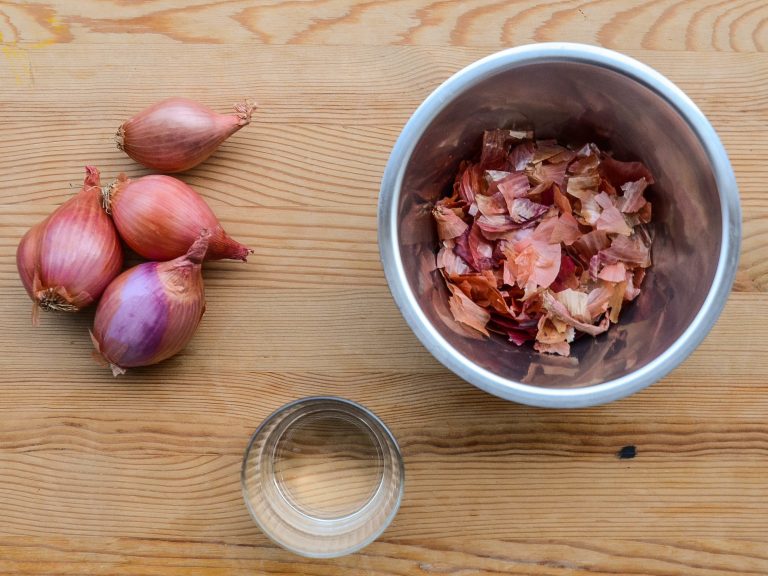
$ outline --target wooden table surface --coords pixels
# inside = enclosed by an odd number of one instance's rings
[[[364,0],[105,0],[0,1],[0,307],[0,574],[111,575],[389,574],[680,575],[768,574],[768,251],[767,139],[768,104],[768,4],[763,0]],[[586,410],[548,411],[505,402],[473,388],[441,367],[411,334],[390,297],[378,258],[375,203],[388,152],[411,112],[431,90],[459,68],[502,47],[547,40],[584,41],[623,51],[659,69],[693,98],[717,128],[736,169],[744,213],[744,241],[737,283],[718,325],[693,356],[664,380],[629,399]],[[225,262],[206,266],[207,313],[190,347],[171,361],[115,379],[92,361],[87,330],[93,315],[45,316],[37,330],[30,326],[30,304],[17,276],[14,255],[21,234],[81,186],[84,164],[98,165],[106,179],[145,172],[116,149],[112,139],[117,125],[147,104],[171,95],[187,95],[223,111],[244,95],[260,103],[254,123],[231,138],[210,161],[182,176],[205,196],[233,236],[256,248],[248,264]],[[241,499],[239,472],[243,450],[253,429],[275,408],[299,396],[337,394],[364,403],[387,421],[403,449],[408,481],[399,515],[379,540],[359,553],[337,560],[304,560],[273,545],[253,524]],[[636,445],[635,459],[618,459],[617,450]]]

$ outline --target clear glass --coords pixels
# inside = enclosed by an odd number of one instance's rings
[[[373,541],[384,531],[396,514],[402,498],[404,483],[404,468],[399,448],[392,434],[379,418],[362,406],[351,401],[334,397],[309,397],[287,404],[268,417],[254,433],[246,450],[241,476],[244,497],[250,513],[263,532],[278,544],[295,553],[310,557],[336,557],[356,551]]]

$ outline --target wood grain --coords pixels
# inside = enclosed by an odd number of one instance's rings
[[[718,452],[693,459],[649,458],[628,464],[611,454],[554,457],[548,454],[496,456],[463,452],[460,456],[425,454],[405,458],[408,484],[399,515],[387,530],[387,538],[462,537],[479,540],[498,536],[552,538],[569,537],[612,538],[618,533],[627,538],[691,538],[704,537],[763,538],[766,512],[764,474],[750,458],[724,457]],[[6,525],[0,528],[0,536],[32,535],[97,536],[215,540],[259,533],[243,504],[238,477],[243,455],[211,454],[198,455],[176,454],[109,455],[67,450],[8,454],[2,460],[0,493]],[[565,473],[570,479],[566,486],[561,479]],[[691,520],[681,527],[681,516]]]
[[[196,336],[181,354],[158,368],[132,370],[138,382],[147,372],[181,370],[193,374],[200,370],[219,371],[332,371],[336,370],[369,371],[415,371],[421,373],[443,373],[444,369],[421,347],[399,315],[386,289],[365,292],[362,298],[359,291],[282,290],[266,289],[255,292],[251,287],[217,290],[208,283],[207,312]],[[28,316],[31,305],[18,287],[3,302],[1,310],[8,311],[6,329],[13,332],[15,339],[5,345],[6,354],[0,366],[16,366],[20,361],[31,367],[42,353],[59,370],[72,370],[104,377],[108,372],[94,363],[89,354],[91,346],[87,332],[92,316],[92,310],[75,315],[44,314],[41,328],[32,331]],[[733,295],[717,327],[697,352],[696,361],[690,368],[692,377],[743,378],[767,368],[765,355],[766,326],[751,324],[755,311],[765,309],[767,295]],[[241,293],[251,293],[255,303],[245,307],[240,305]]]
[[[246,0],[196,0],[184,3],[117,0],[86,0],[75,3],[61,0],[31,3],[13,2],[0,6],[0,32],[5,43],[111,43],[115,36],[130,32],[128,40],[139,44],[147,41],[220,44],[239,43],[334,45],[376,45],[393,44],[451,46],[500,46],[547,41],[581,41],[618,49],[632,49],[760,52],[768,50],[768,7],[760,0],[655,0],[651,3],[637,0],[546,0],[542,2],[483,0],[268,0],[255,4]]]
[[[763,0],[265,0],[76,0],[0,2],[0,343],[0,575],[191,575],[300,574],[312,576],[391,575],[763,575],[768,573],[768,425],[768,296],[766,166],[768,7]],[[723,140],[737,174],[744,215],[742,256],[734,293],[714,330],[686,362],[654,387],[610,405],[572,411],[534,409],[493,398],[450,374],[417,342],[390,297],[378,259],[375,203],[388,154],[408,116],[439,83],[466,64],[507,45],[572,39],[618,49],[655,67],[686,91],[709,117]],[[156,367],[133,370],[118,380],[92,361],[87,333],[93,314],[46,316],[37,330],[29,324],[30,304],[17,278],[14,255],[21,234],[81,186],[84,164],[98,165],[106,183],[120,173],[146,174],[113,146],[115,127],[139,109],[172,93],[196,98],[223,112],[247,95],[261,104],[252,125],[237,133],[207,162],[182,177],[205,196],[231,234],[256,250],[248,264],[221,262],[205,266],[208,309],[200,330],[184,353]],[[362,402],[388,423],[399,442],[406,462],[406,493],[400,513],[381,539],[357,554],[335,560],[303,560],[271,544],[250,519],[239,493],[239,463],[251,432],[275,408],[297,397],[330,393]],[[635,446],[634,459],[617,458],[624,446]]]
[[[618,539],[596,541],[588,539],[492,539],[470,543],[461,538],[402,540],[396,544],[386,539],[373,544],[357,555],[329,562],[300,559],[272,547],[257,538],[243,538],[211,543],[186,540],[161,541],[150,539],[118,538],[73,539],[60,537],[46,539],[38,538],[12,539],[0,545],[0,570],[9,575],[81,576],[95,574],[114,576],[165,574],[173,576],[192,574],[211,576],[249,576],[255,572],[266,575],[300,573],[307,576],[409,575],[430,576],[437,574],[470,574],[480,576],[516,575],[523,576],[612,576],[616,575],[696,576],[763,575],[768,561],[764,547],[757,541],[723,539],[674,540],[657,541]],[[29,562],[30,548],[38,555],[35,562]]]

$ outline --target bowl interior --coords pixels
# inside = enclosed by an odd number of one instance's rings
[[[404,167],[397,207],[397,237],[406,280],[428,321],[457,354],[505,379],[541,387],[584,387],[614,379],[638,369],[665,351],[687,328],[703,304],[715,275],[721,246],[722,219],[718,189],[708,158],[694,131],[666,100],[634,79],[612,70],[585,62],[553,61],[507,67],[455,95],[420,135]],[[480,339],[455,324],[447,306],[448,294],[439,272],[435,268],[437,237],[430,211],[433,202],[450,187],[461,159],[473,157],[479,148],[483,130],[495,128],[535,129],[537,138],[556,138],[577,144],[592,140],[621,160],[643,160],[657,181],[646,195],[653,204],[653,266],[649,269],[639,298],[623,309],[620,323],[598,338],[584,337],[573,344],[570,358],[539,354],[527,346],[517,347],[499,337]]]

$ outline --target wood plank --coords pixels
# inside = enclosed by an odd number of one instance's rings
[[[289,1],[268,0],[254,4],[246,0],[194,0],[181,5],[171,2],[81,1],[75,4],[62,0],[47,0],[33,4],[5,5],[0,13],[2,41],[9,43],[112,43],[116,37],[138,44],[150,41],[171,45],[177,43],[349,44],[354,45],[407,44],[453,46],[503,46],[546,41],[577,41],[600,44],[617,49],[647,48],[672,51],[767,51],[766,5],[758,0],[730,0],[727,5],[717,0],[694,2],[670,0],[648,3],[635,0],[561,0],[497,2],[490,0],[323,0]]]
[[[206,315],[197,336],[183,352],[164,364],[166,370],[183,365],[185,370],[332,370],[385,370],[395,365],[401,370],[429,371],[442,370],[417,341],[404,323],[385,288],[374,293],[366,292],[366,299],[350,299],[351,293],[341,290],[313,290],[291,291],[269,289],[256,293],[246,286],[242,295],[229,289],[218,291],[209,285]],[[82,375],[89,373],[105,379],[108,374],[90,358],[90,343],[87,331],[93,311],[65,317],[45,316],[38,331],[31,328],[27,312],[32,307],[25,294],[15,292],[16,304],[25,312],[5,326],[15,334],[15,341],[6,343],[4,364],[34,367],[42,354],[50,364],[40,366],[45,371],[54,365],[61,375],[73,370]],[[136,369],[136,378],[149,369]],[[362,331],[367,331],[371,338],[361,338]]]
[[[179,94],[195,97],[223,110],[246,96],[254,97],[261,106],[254,119],[255,123],[273,123],[391,126],[401,125],[428,93],[460,68],[492,52],[484,48],[415,46],[366,46],[351,50],[344,46],[268,46],[248,51],[226,46],[133,44],[113,44],[122,57],[118,67],[108,52],[96,53],[90,45],[69,44],[25,48],[29,67],[24,82],[16,82],[11,58],[0,58],[0,77],[5,79],[0,119],[7,122],[50,123],[50,114],[78,123],[98,120],[110,126],[103,136],[109,142],[118,124],[158,98]],[[720,121],[740,119],[748,125],[757,124],[766,114],[766,97],[760,89],[768,74],[768,64],[760,53],[704,52],[682,58],[674,52],[647,50],[625,50],[629,54],[658,69],[687,92],[718,125]],[[70,98],[55,97],[65,85]],[[125,70],[131,69],[130,84],[126,85]],[[209,83],[201,87],[199,77],[207,78]],[[115,85],[121,86],[117,91],[104,88]],[[158,68],[168,67],[158,76]],[[71,64],[62,68],[62,60]]]
[[[223,371],[410,371],[418,373],[441,373],[445,371],[419,343],[400,315],[386,289],[366,290],[364,300],[357,290],[313,290],[241,289],[218,289],[212,282],[208,288],[206,315],[195,337],[181,354],[158,366],[131,370],[124,380],[140,382],[149,373],[164,375],[180,370],[191,373]],[[70,315],[44,314],[39,328],[31,329],[27,312],[32,306],[22,289],[0,289],[3,299],[0,308],[7,319],[5,329],[14,336],[7,341],[0,367],[24,366],[33,374],[37,368],[46,375],[53,366],[61,377],[72,371],[79,376],[111,381],[106,370],[96,365],[90,357],[91,346],[87,332],[93,311]],[[753,321],[757,312],[766,308],[766,294],[733,294],[717,326],[688,363],[691,378],[715,377],[725,383],[766,372],[766,325]],[[255,304],[242,306],[251,297]],[[46,363],[38,364],[41,357],[46,358]]]
[[[768,468],[756,462],[768,452],[768,437],[761,414],[744,415],[741,405],[716,413],[681,404],[680,410],[689,416],[681,422],[680,415],[652,414],[652,407],[642,411],[623,410],[618,414],[603,407],[572,415],[559,411],[531,411],[519,407],[487,409],[486,405],[495,402],[463,387],[460,394],[449,388],[449,397],[433,403],[431,410],[413,410],[384,401],[402,391],[398,388],[376,398],[357,390],[353,396],[391,423],[402,450],[407,457],[440,460],[453,457],[510,458],[586,458],[599,462],[613,461],[623,446],[634,446],[645,462],[692,461],[724,453],[750,461],[766,472]],[[221,384],[203,394],[185,394],[178,385],[162,392],[139,390],[132,394],[119,389],[111,394],[94,390],[82,403],[75,404],[76,395],[70,393],[40,410],[22,406],[4,418],[1,428],[4,452],[18,454],[67,451],[123,457],[147,455],[217,455],[242,456],[248,438],[268,414],[289,394],[283,391],[265,396],[263,387],[255,387],[252,396],[246,396],[239,385],[228,395]],[[437,396],[436,385],[411,395],[416,398]],[[668,390],[662,397],[669,405],[683,394]],[[164,408],[161,414],[149,407],[151,403]],[[321,390],[309,387],[309,394],[318,394]]]
[[[299,569],[304,576],[358,576],[362,571],[369,576],[397,575],[470,574],[481,576],[515,575],[524,576],[614,576],[618,568],[625,575],[653,574],[657,576],[728,576],[763,575],[768,565],[768,558],[760,542],[725,538],[659,541],[620,539],[535,539],[531,538],[468,540],[464,538],[389,540],[374,543],[359,554],[333,561],[301,559],[268,545],[261,538],[240,538],[229,543],[186,540],[162,541],[147,539],[92,537],[94,538],[14,538],[0,544],[0,570],[7,575],[27,574],[53,576],[136,576],[162,573],[171,576],[194,574],[198,576],[249,576],[254,573],[269,575],[290,573]],[[29,561],[30,550],[38,556],[35,562]]]
[[[295,398],[320,394],[343,395],[369,406],[398,431],[451,427],[482,430],[484,425],[517,433],[531,426],[543,426],[548,430],[567,431],[569,436],[579,435],[574,444],[617,450],[622,443],[647,446],[655,434],[668,434],[680,452],[690,450],[684,441],[686,433],[700,430],[711,444],[710,431],[717,430],[729,440],[741,425],[757,445],[731,446],[735,449],[761,449],[760,425],[768,407],[768,383],[758,375],[738,374],[730,378],[696,369],[696,354],[671,375],[642,392],[613,404],[574,411],[537,409],[506,402],[482,392],[445,371],[432,373],[343,371],[279,372],[176,370],[147,369],[140,377],[114,380],[101,373],[66,372],[66,387],[45,372],[4,368],[0,388],[0,410],[5,414],[0,430],[6,435],[3,446],[10,450],[35,450],[37,445],[29,439],[36,438],[41,449],[48,445],[38,428],[50,428],[60,435],[69,435],[76,446],[93,440],[93,449],[108,450],[107,442],[115,442],[115,451],[122,451],[131,434],[146,434],[158,451],[166,441],[170,450],[178,449],[175,428],[191,429],[198,425],[222,426],[221,437],[230,442],[236,428],[248,436],[254,427],[274,409]],[[208,429],[201,439],[190,436],[186,449],[199,454],[214,439],[221,450],[222,443],[215,433]],[[516,439],[516,446],[529,440],[539,448],[542,437]],[[601,432],[595,439],[587,438],[589,425],[600,428]],[[171,427],[170,438],[164,438],[164,427]]]
[[[197,168],[180,176],[215,205],[243,207],[248,206],[309,208],[335,206],[374,206],[385,164],[400,127],[385,127],[313,125],[272,125],[256,121],[223,144],[215,156]],[[0,202],[19,204],[29,207],[38,203],[56,204],[82,185],[84,163],[99,167],[105,186],[123,171],[130,177],[138,177],[149,173],[116,149],[112,137],[119,121],[110,125],[103,121],[84,121],[30,126],[23,123],[7,123],[4,129],[5,139],[0,145]]]
[[[334,126],[323,124],[263,124],[256,122],[237,133],[208,161],[199,167],[179,176],[206,197],[214,207],[278,207],[309,208],[351,206],[375,208],[381,177],[391,149],[400,133],[399,125],[365,126]],[[111,139],[118,122],[110,125],[103,121],[52,123],[30,126],[19,122],[5,124],[5,139],[0,144],[0,202],[6,205],[20,204],[28,208],[38,204],[57,205],[82,185],[84,164],[93,164],[101,170],[103,183],[108,184],[122,171],[135,178],[148,173],[116,149]],[[721,137],[731,157],[741,190],[746,223],[763,214],[767,207],[760,184],[768,177],[768,169],[762,161],[763,148],[741,126],[741,118],[721,123]]]
[[[475,452],[437,456],[426,454],[404,455],[408,475],[405,495],[399,514],[387,531],[386,538],[461,537],[479,539],[493,536],[552,538],[576,537],[609,538],[619,533],[625,538],[764,538],[767,507],[764,497],[767,487],[765,469],[755,464],[755,459],[724,455],[721,451],[678,460],[675,456],[621,460],[612,455],[591,456],[507,454],[504,458]],[[256,537],[260,531],[248,516],[239,487],[240,454],[172,455],[161,454],[123,455],[61,450],[30,453],[3,453],[0,457],[0,497],[4,522],[0,529],[0,536],[104,536],[218,541],[234,537]]]

